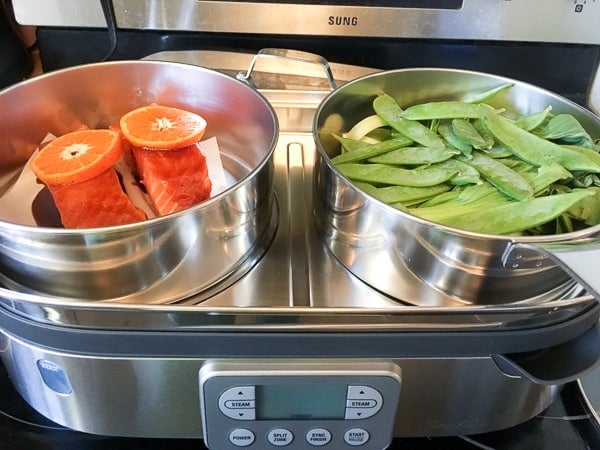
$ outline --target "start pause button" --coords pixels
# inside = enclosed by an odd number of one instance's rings
[[[344,440],[348,445],[353,446],[360,446],[364,444],[369,440],[370,436],[367,430],[360,428],[353,428],[346,431],[344,435]]]

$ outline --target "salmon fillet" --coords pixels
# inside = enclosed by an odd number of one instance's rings
[[[156,213],[161,216],[185,209],[206,199],[210,196],[212,185],[209,175],[205,157],[196,144],[179,149],[162,151],[158,150],[149,150],[133,147],[131,148],[135,161],[137,172],[149,196]]]
[[[146,216],[141,210],[134,206],[122,189],[117,173],[114,168],[110,168],[101,174],[91,179],[82,182],[64,185],[58,185],[48,186],[60,215],[62,224],[66,228],[84,228],[120,225],[145,220]]]

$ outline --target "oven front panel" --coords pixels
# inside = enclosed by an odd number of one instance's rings
[[[487,40],[600,44],[600,35],[597,31],[597,19],[600,7],[595,0],[545,0],[543,4],[524,0],[505,1],[493,0],[456,0],[446,1],[432,0],[422,1],[410,0],[388,1],[364,0],[359,2],[341,1],[273,1],[267,2],[235,1],[162,0],[150,2],[140,2],[136,0],[113,0],[117,27],[124,29],[143,29],[230,33],[397,38]],[[13,0],[16,18],[22,24],[61,27],[106,27],[101,1],[91,0]]]
[[[56,423],[78,431],[107,436],[192,438],[203,438],[203,422],[202,407],[211,408],[209,420],[228,421],[215,403],[202,406],[200,387],[207,385],[206,373],[215,376],[214,367],[249,367],[246,361],[233,358],[117,357],[107,353],[101,357],[46,349],[40,345],[26,342],[13,335],[0,333],[1,352],[0,357],[16,389],[36,410]],[[557,386],[536,384],[527,378],[504,374],[491,356],[422,358],[416,357],[386,358],[338,358],[325,360],[313,352],[302,358],[287,359],[275,358],[252,359],[252,364],[269,373],[271,377],[231,378],[231,371],[220,372],[213,379],[228,382],[207,394],[221,396],[230,387],[261,384],[276,385],[282,383],[281,364],[307,369],[297,386],[319,383],[325,373],[334,374],[333,384],[371,385],[396,404],[392,413],[373,421],[354,420],[350,425],[344,418],[334,421],[312,420],[290,426],[298,437],[311,429],[329,428],[337,433],[334,437],[339,440],[347,428],[360,427],[373,433],[385,426],[385,432],[397,437],[466,435],[506,428],[525,421],[539,413],[551,403],[557,392]],[[267,432],[262,421],[253,428],[257,440],[249,449],[264,450],[267,446]],[[248,422],[236,421],[233,429],[249,428]],[[331,372],[333,366],[347,366],[347,371]],[[311,367],[327,367],[325,372],[310,372]],[[214,439],[227,442],[228,436],[218,435]],[[310,445],[299,445],[301,449],[314,448]],[[383,387],[377,379],[385,378]],[[382,372],[381,367],[394,368]],[[353,448],[348,445],[334,448]]]

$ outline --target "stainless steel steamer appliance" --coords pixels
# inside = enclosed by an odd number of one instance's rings
[[[525,1],[481,1],[247,2],[212,1],[100,2],[14,0],[18,21],[39,26],[38,41],[45,71],[110,58],[175,60],[213,68],[253,83],[275,109],[279,123],[279,142],[273,156],[276,212],[272,218],[272,235],[263,255],[203,292],[167,303],[159,297],[140,301],[135,294],[111,301],[51,297],[5,285],[0,292],[1,357],[18,391],[35,409],[56,422],[77,430],[104,435],[203,438],[208,448],[356,448],[384,449],[394,436],[435,436],[473,434],[508,427],[529,419],[549,405],[563,384],[592,369],[600,358],[599,302],[575,283],[519,302],[452,299],[423,283],[407,269],[402,280],[403,295],[391,298],[352,275],[327,251],[313,225],[312,182],[315,151],[312,130],[314,112],[333,87],[375,70],[414,66],[476,69],[511,77],[544,87],[598,112],[600,105],[600,35],[594,30],[600,14],[597,2],[548,1],[541,5]],[[328,59],[329,64],[300,52],[308,51]]]

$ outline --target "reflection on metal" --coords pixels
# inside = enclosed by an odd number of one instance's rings
[[[584,6],[561,0],[547,0],[543,3],[520,1],[464,0],[461,9],[450,9],[358,6],[352,1],[338,2],[343,5],[294,3],[247,2],[182,0],[176,2],[165,0],[142,2],[135,0],[113,0],[117,25],[125,29],[148,29],[235,33],[256,33],[290,35],[387,37],[450,39],[466,39],[599,44],[600,40],[596,27],[600,5],[596,2],[587,2]],[[76,27],[106,27],[99,1],[93,0],[13,0],[17,20],[23,24]]]

